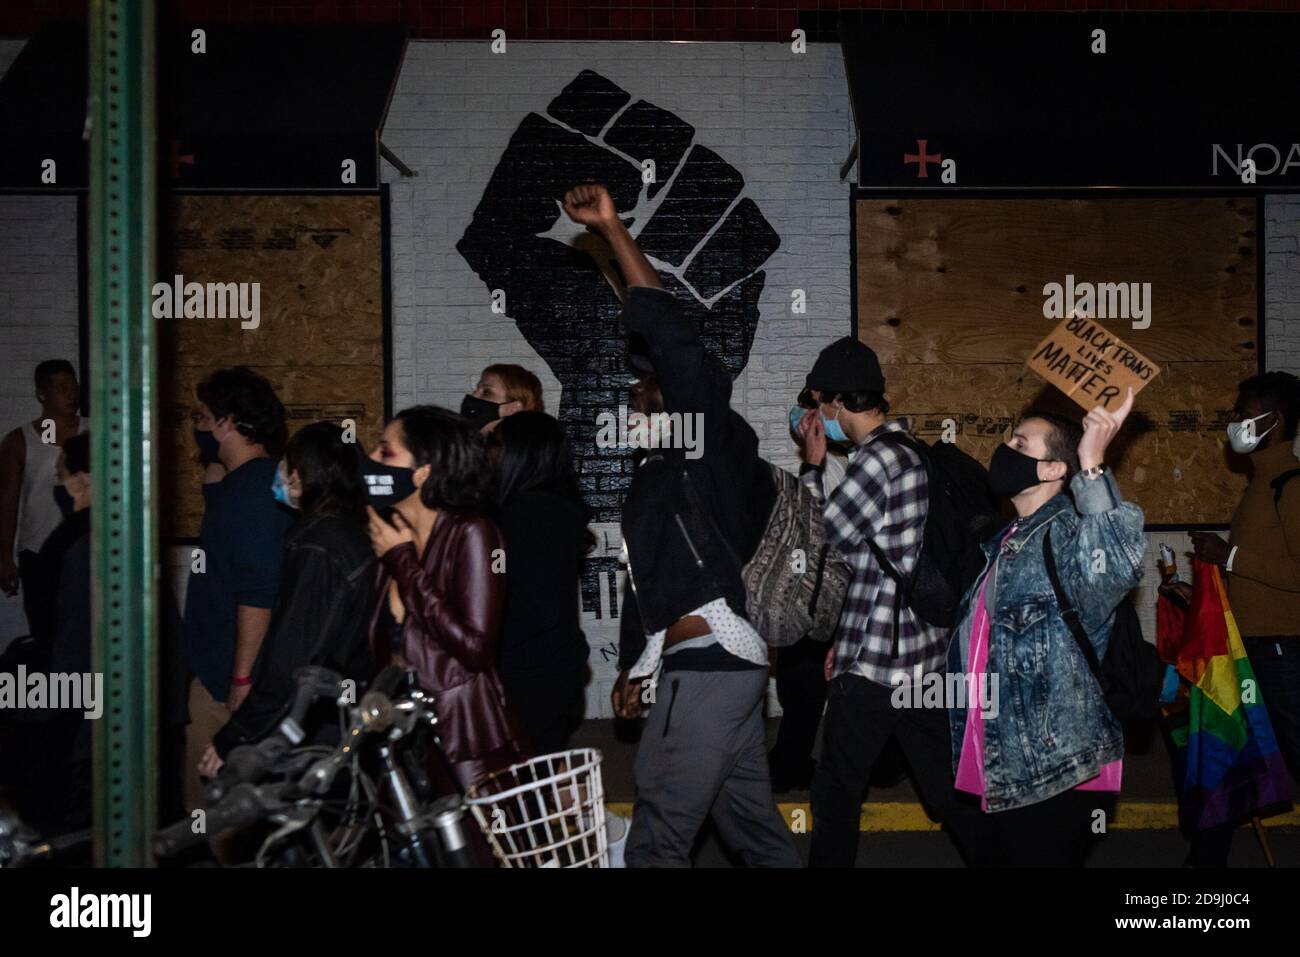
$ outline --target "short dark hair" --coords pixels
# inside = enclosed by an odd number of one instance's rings
[[[344,442],[344,429],[331,422],[316,422],[299,429],[288,442],[284,455],[286,473],[297,472],[302,483],[298,506],[304,514],[332,511],[353,514],[359,518],[364,509],[359,450],[355,442]]]
[[[245,366],[237,366],[212,372],[196,387],[197,398],[208,407],[216,420],[232,415],[237,431],[251,442],[263,445],[272,455],[278,455],[284,446],[287,435],[285,410],[268,380]]]
[[[870,390],[844,392],[820,391],[821,403],[830,404],[838,398],[842,401],[845,408],[854,413],[875,410],[882,415],[888,414],[890,405],[882,392]],[[799,395],[797,402],[801,407],[816,408],[817,402],[812,397],[812,389],[806,387]]]
[[[399,412],[396,418],[401,422],[404,443],[414,458],[414,468],[430,466],[430,475],[420,489],[421,502],[430,509],[475,510],[490,510],[494,500],[494,477],[486,455],[485,443],[478,429],[466,419],[446,409],[430,405],[420,405]]]
[[[1030,408],[1020,418],[1020,423],[1030,418],[1046,422],[1051,428],[1044,439],[1049,460],[1063,462],[1067,466],[1066,483],[1081,470],[1077,449],[1083,435],[1083,429],[1079,422],[1058,413]]]
[[[76,373],[74,368],[68,360],[62,359],[49,359],[41,362],[35,367],[34,378],[35,385],[38,389],[46,386],[55,375],[63,373],[69,374],[75,377]]]
[[[1280,371],[1271,371],[1248,378],[1238,385],[1238,393],[1258,399],[1265,411],[1280,413],[1284,420],[1283,436],[1288,439],[1294,439],[1300,419],[1300,378],[1291,373]]]
[[[69,474],[90,473],[90,437],[88,432],[80,432],[64,440],[62,450],[65,462],[65,469]]]

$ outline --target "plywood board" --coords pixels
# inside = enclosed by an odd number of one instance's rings
[[[230,195],[175,196],[169,216],[162,216],[163,282],[180,273],[186,282],[259,282],[260,320],[255,329],[235,318],[159,318],[160,436],[164,466],[159,479],[165,537],[196,537],[202,514],[201,476],[191,432],[196,384],[213,369],[244,364],[270,379],[286,409],[290,433],[311,421],[353,419],[359,441],[368,448],[382,432],[385,389],[382,208],[379,196]]]
[[[889,199],[857,201],[857,312],[859,337],[881,355],[894,413],[916,417],[922,436],[938,439],[945,418],[957,425],[959,445],[985,462],[1014,416],[1033,403],[1078,416],[1079,409],[1023,367],[1032,351],[1060,320],[1044,316],[1044,287],[1072,275],[1080,282],[1151,283],[1148,327],[1134,329],[1130,320],[1109,318],[1103,324],[1161,367],[1161,375],[1140,394],[1134,415],[1110,457],[1126,496],[1143,507],[1148,524],[1227,523],[1245,482],[1224,450],[1224,431],[1239,381],[1257,372],[1256,200],[1237,198],[1085,199]]]

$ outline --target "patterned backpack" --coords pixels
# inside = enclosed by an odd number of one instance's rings
[[[787,647],[807,636],[819,641],[832,640],[852,575],[848,564],[827,544],[820,504],[796,476],[768,462],[778,494],[760,543],[741,573],[747,594],[747,608],[752,625],[771,647]]]

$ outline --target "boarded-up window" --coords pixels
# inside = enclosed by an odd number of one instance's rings
[[[185,283],[260,283],[258,327],[247,329],[238,317],[158,319],[159,338],[161,472],[159,482],[164,537],[197,537],[202,514],[201,475],[189,417],[196,406],[195,387],[209,371],[244,364],[268,378],[287,409],[289,434],[312,421],[354,419],[359,443],[368,450],[382,433],[386,386],[384,346],[383,221],[381,198],[376,195],[205,195],[175,196],[169,216],[161,217],[162,282],[181,274]]]
[[[946,419],[956,427],[958,446],[985,462],[1016,414],[1035,403],[1078,417],[1080,410],[1023,366],[1028,355],[1059,320],[1043,316],[1047,283],[1150,283],[1150,326],[1135,329],[1128,317],[1100,319],[1103,325],[1164,368],[1160,376],[1142,392],[1130,421],[1108,455],[1127,497],[1143,507],[1148,524],[1227,523],[1244,485],[1243,463],[1225,451],[1225,433],[1239,381],[1257,372],[1257,210],[1254,198],[1162,198],[1038,199],[897,198],[856,200],[856,308],[858,336],[880,354],[894,414],[914,417],[917,432],[928,441],[940,440]]]

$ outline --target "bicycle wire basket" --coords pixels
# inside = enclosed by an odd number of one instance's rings
[[[601,868],[609,866],[604,792],[600,766],[602,754],[588,747],[540,756],[499,771],[474,784],[465,797],[494,853],[504,868]]]

